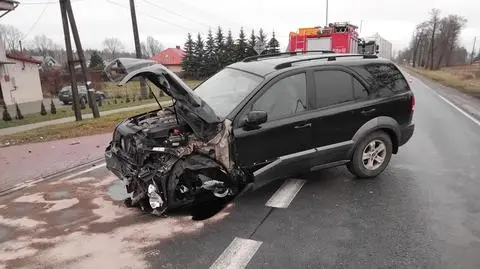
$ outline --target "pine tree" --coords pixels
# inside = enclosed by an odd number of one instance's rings
[[[22,113],[18,104],[19,103],[15,103],[16,109],[16,114],[15,118],[19,120],[21,120],[25,117],[22,114]]]
[[[208,77],[214,74],[216,70],[215,59],[215,40],[212,33],[211,28],[208,33],[206,41],[205,46],[204,68],[205,76]]]
[[[42,100],[41,105],[41,109],[40,113],[42,116],[47,115],[47,112],[43,102]]]
[[[260,28],[258,37],[256,38],[258,39],[257,42],[263,44],[265,46],[267,46],[267,36],[264,32],[262,28]],[[261,54],[266,54],[267,52],[266,48]]]
[[[247,57],[247,43],[243,27],[240,29],[239,38],[237,39],[236,46],[235,59],[236,61],[240,61]]]
[[[248,41],[247,57],[248,56],[253,56],[257,55],[256,50],[255,52],[254,48],[256,44],[256,38],[257,40],[254,30],[252,30],[250,37]]]
[[[6,104],[4,102],[3,107],[3,120],[6,121],[12,121],[12,118],[9,112],[8,111]]]
[[[215,72],[217,72],[222,69],[225,65],[225,38],[223,32],[223,31],[219,25],[215,38]]]
[[[235,50],[236,52],[235,44],[233,39],[231,30],[229,30],[227,36],[225,44],[225,48],[224,61],[225,59],[224,66],[225,66],[235,62],[236,58],[235,57]]]
[[[103,59],[97,51],[93,51],[93,52],[90,59],[89,68],[93,70],[103,70],[105,66]]]
[[[188,33],[187,40],[185,43],[184,47],[185,55],[183,59],[182,65],[185,78],[186,77],[192,77],[193,73],[193,65],[192,67],[193,61],[193,53],[194,43],[192,39],[192,37],[190,33]]]
[[[197,39],[194,46],[193,60],[195,68],[194,76],[196,79],[200,79],[205,77],[205,55],[204,42],[199,32],[197,35]]]
[[[269,42],[267,48],[267,53],[271,54],[278,53],[280,52],[279,47],[279,43],[277,39],[275,37],[275,32],[273,32],[272,35],[272,37]]]
[[[51,114],[56,114],[57,110],[56,112],[56,107],[54,103],[53,99],[51,99],[50,110]]]

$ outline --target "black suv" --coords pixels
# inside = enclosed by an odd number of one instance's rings
[[[117,126],[112,141],[106,150],[107,167],[123,180],[132,198],[126,201],[130,205],[139,205],[159,214],[166,210],[195,202],[199,197],[222,198],[234,196],[250,185],[257,187],[276,179],[294,176],[309,170],[331,167],[345,164],[354,175],[363,178],[375,177],[384,170],[393,154],[410,139],[414,131],[413,116],[415,99],[404,76],[392,62],[369,55],[349,55],[317,52],[313,53],[289,53],[265,56],[251,57],[228,66],[192,90],[170,70],[154,61],[122,58],[114,61],[106,67],[107,74],[121,85],[138,76],[143,76],[172,97],[174,105],[127,119]]]

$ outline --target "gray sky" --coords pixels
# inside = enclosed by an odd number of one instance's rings
[[[257,30],[261,27],[270,34],[274,30],[282,48],[287,47],[289,31],[295,31],[300,27],[308,27],[325,24],[325,0],[300,0],[284,2],[269,0],[246,0],[236,1],[204,0],[200,1],[178,0],[136,0],[138,22],[141,39],[144,40],[150,35],[155,37],[168,47],[184,44],[187,32],[206,34],[209,27],[215,28],[219,25],[226,29],[230,28],[236,36],[242,25],[249,36],[251,29]],[[462,33],[461,42],[469,51],[472,49],[474,36],[480,37],[480,0],[341,0],[330,0],[329,22],[340,21],[348,21],[359,26],[363,19],[361,36],[368,36],[377,32],[392,43],[396,51],[408,45],[415,25],[427,18],[432,8],[439,8],[443,15],[454,14],[464,16],[468,21],[467,26]],[[129,51],[134,49],[128,0],[71,0],[84,48],[101,49],[105,37],[119,37]],[[45,34],[64,47],[63,35],[58,0],[24,0],[16,10],[0,19],[0,24],[10,24],[20,29],[30,40],[34,35]]]

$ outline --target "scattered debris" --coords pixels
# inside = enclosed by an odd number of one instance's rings
[[[81,143],[77,141],[77,142],[70,143],[70,145],[76,145]]]

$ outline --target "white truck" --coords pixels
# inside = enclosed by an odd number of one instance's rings
[[[392,43],[388,41],[382,37],[377,33],[375,35],[360,40],[358,47],[358,49],[359,53],[366,54],[374,54],[386,59],[391,59],[392,57]]]

